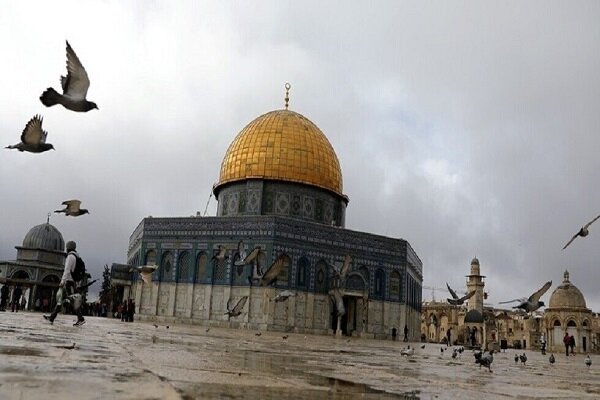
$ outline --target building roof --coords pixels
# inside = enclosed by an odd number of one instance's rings
[[[228,183],[250,179],[268,179],[307,184],[322,188],[343,196],[343,183],[341,169],[336,153],[325,135],[315,124],[301,114],[288,110],[275,110],[260,116],[248,124],[235,138],[226,152],[221,165],[219,180],[214,189],[216,196],[222,186]]]
[[[473,310],[468,311],[464,319],[464,323],[483,323],[484,321],[482,313],[475,309],[471,309]]]
[[[25,236],[22,243],[22,248],[33,249],[40,249],[52,251],[64,252],[65,244],[63,237],[60,231],[52,225],[48,223],[46,223],[32,227]]]
[[[584,296],[578,288],[569,281],[569,272],[565,270],[563,283],[554,290],[549,301],[549,308],[555,309],[566,308],[572,309],[573,308],[577,308],[586,309],[586,302]]]

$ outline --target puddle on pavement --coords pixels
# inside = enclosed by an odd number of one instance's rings
[[[0,354],[15,356],[33,356],[38,357],[44,355],[44,352],[38,349],[32,348],[28,348],[13,346],[0,346]]]

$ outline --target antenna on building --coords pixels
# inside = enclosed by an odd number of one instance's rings
[[[206,204],[205,210],[204,211],[203,216],[206,216],[207,210],[211,199],[213,194],[211,189],[210,194],[208,200]]]
[[[288,110],[289,100],[289,91],[291,87],[290,83],[288,82],[286,82],[285,87],[286,91],[285,102],[285,110]]]

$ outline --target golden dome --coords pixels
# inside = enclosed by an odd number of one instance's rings
[[[338,159],[328,139],[316,125],[300,114],[287,110],[275,110],[258,117],[247,125],[236,137],[230,145],[222,162],[219,181],[215,187],[215,194],[218,187],[227,183],[249,179],[268,179],[302,183],[319,187],[343,196],[343,186],[341,170]]]
[[[568,271],[565,271],[563,283],[555,289],[550,298],[549,303],[549,308],[586,308],[586,303],[583,295],[580,290],[569,281],[569,275]]]

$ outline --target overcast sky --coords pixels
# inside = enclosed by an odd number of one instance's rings
[[[56,151],[33,155],[5,149],[0,152],[0,259],[13,260],[26,232],[67,199],[78,198],[92,213],[75,219],[54,213],[51,220],[67,240],[75,240],[94,277],[100,277],[103,264],[125,263],[129,236],[144,216],[190,216],[204,210],[227,147],[242,128],[257,116],[283,106],[284,82],[291,82],[290,108],[306,116],[322,129],[338,154],[344,178],[344,191],[349,197],[346,228],[407,239],[424,263],[424,285],[443,288],[445,283],[462,290],[472,257],[479,257],[491,303],[530,295],[549,279],[555,284],[542,299],[546,301],[568,268],[573,283],[583,291],[589,308],[600,312],[600,222],[592,226],[590,235],[561,250],[570,237],[584,224],[600,213],[600,32],[600,2],[346,2],[274,1],[266,2],[203,2],[197,1],[3,2],[0,14],[0,146],[16,144],[27,121],[39,112]],[[45,108],[37,98],[49,86],[59,89],[59,76],[66,73],[65,39],[69,40],[92,80],[88,96],[101,110],[75,114],[59,106]],[[216,205],[212,199],[207,215],[215,215]]]

